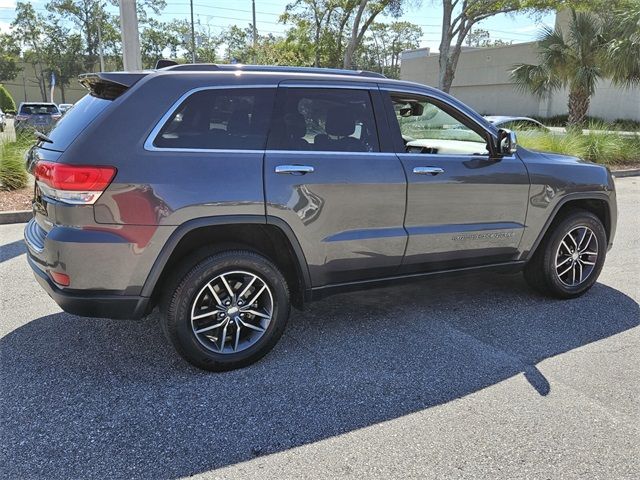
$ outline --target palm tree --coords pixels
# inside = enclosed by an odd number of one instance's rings
[[[598,81],[609,74],[607,43],[604,36],[603,22],[596,16],[584,13],[577,13],[572,9],[568,31],[566,35],[558,28],[554,29],[548,28],[544,29],[538,43],[540,63],[538,65],[524,64],[515,65],[510,76],[519,90],[529,92],[541,97],[546,96],[562,88],[569,88],[568,105],[568,128],[579,128],[584,123],[589,107],[591,97],[595,92]]]
[[[605,54],[608,65],[607,71],[614,84],[628,88],[640,85],[640,2],[635,1],[605,14],[605,25],[604,30],[607,41]]]

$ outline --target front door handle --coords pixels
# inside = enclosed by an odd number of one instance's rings
[[[426,167],[416,167],[412,170],[414,174],[425,175],[430,175],[434,176],[439,174],[444,173],[444,169],[443,169],[439,167],[428,166]]]
[[[314,167],[305,165],[280,165],[275,167],[275,173],[281,174],[302,175],[309,173],[314,173]]]

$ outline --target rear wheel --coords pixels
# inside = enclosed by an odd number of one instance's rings
[[[236,250],[219,253],[194,262],[176,278],[167,292],[169,300],[165,307],[164,329],[176,349],[187,361],[200,368],[215,371],[221,371],[240,368],[255,362],[271,350],[282,334],[287,322],[290,310],[289,296],[286,281],[275,265],[265,258],[253,252]]]
[[[603,266],[606,255],[607,238],[605,229],[598,217],[592,213],[584,210],[573,210],[551,226],[545,238],[525,268],[525,277],[528,283],[535,289],[545,294],[560,298],[571,298],[579,296],[586,292],[596,281]]]

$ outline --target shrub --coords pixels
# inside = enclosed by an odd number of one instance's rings
[[[601,130],[602,125],[595,125],[591,124],[589,133],[582,134],[573,132],[565,134],[532,132],[520,132],[518,136],[520,142],[524,147],[537,150],[576,156],[594,162],[609,165],[640,163],[640,135],[624,135],[614,132]],[[592,126],[599,127],[592,130]]]
[[[631,131],[640,131],[640,121],[629,119],[617,119],[611,122],[610,122],[598,117],[587,117],[587,124],[591,126],[585,128],[594,128],[590,125],[597,125],[602,129],[608,130]],[[568,116],[566,115],[559,115],[548,117],[546,117],[535,115],[531,117],[547,126],[554,127],[566,127]]]
[[[0,108],[3,112],[8,113],[15,113],[16,109],[15,103],[12,97],[5,87],[0,83]]]
[[[31,146],[32,142],[19,141],[2,144],[0,146],[0,189],[7,190],[14,190],[24,188],[27,184],[27,174],[25,166],[24,155],[28,148]]]

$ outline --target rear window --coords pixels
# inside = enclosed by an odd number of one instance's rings
[[[85,128],[111,103],[111,101],[94,97],[90,95],[86,95],[70,109],[65,114],[47,136],[54,142],[43,145],[44,148],[64,151],[80,133]]]
[[[274,97],[274,89],[215,89],[203,90],[192,94],[172,113],[153,141],[154,146],[160,148],[251,150],[265,148],[267,134]]]
[[[54,114],[58,114],[59,111],[56,105],[50,104],[29,104],[25,105],[22,105],[19,113],[25,115],[33,115]]]

